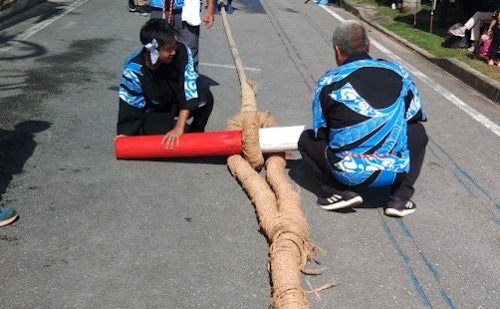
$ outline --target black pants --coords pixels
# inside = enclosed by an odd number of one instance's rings
[[[199,100],[200,104],[198,108],[191,110],[189,118],[192,118],[191,124],[186,125],[186,132],[203,132],[207,123],[213,107],[214,101],[212,94],[209,89],[199,89]],[[145,113],[144,118],[142,135],[164,134],[171,130],[175,125],[175,118],[178,114],[178,110],[175,115],[170,112],[165,113],[159,112],[151,111]]]
[[[194,68],[197,73],[198,71],[199,58],[198,54],[199,46],[200,26],[191,26],[186,22],[182,20],[182,9],[176,9],[173,13],[173,22],[172,26],[176,34],[177,41],[184,43],[191,51],[194,63]],[[151,8],[150,19],[165,19],[162,10],[158,8]],[[168,12],[164,13],[168,15]]]
[[[414,185],[420,173],[425,154],[425,149],[428,139],[424,126],[420,123],[413,123],[407,125],[408,146],[410,154],[410,168],[409,172],[398,177],[398,181],[391,186],[391,199],[404,202],[408,201],[412,196],[414,192]],[[321,185],[321,189],[325,195],[329,195],[336,190],[344,191],[349,190],[356,190],[356,188],[350,188],[330,177],[329,168],[325,160],[325,150],[328,145],[327,140],[315,138],[313,130],[305,130],[302,134],[299,140],[298,145],[303,161],[307,163],[316,175]]]
[[[491,44],[488,52],[489,56],[489,59],[495,60],[498,58],[497,54],[499,50],[500,44],[500,29],[495,25],[493,28],[492,33],[493,31]]]

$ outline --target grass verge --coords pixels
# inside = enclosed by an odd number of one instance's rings
[[[489,66],[483,61],[474,57],[471,52],[464,49],[455,49],[443,48],[441,45],[447,32],[447,28],[440,28],[436,26],[436,14],[434,14],[433,33],[430,33],[431,7],[429,3],[422,1],[422,9],[416,16],[413,14],[406,15],[402,14],[397,10],[392,10],[388,4],[379,4],[385,1],[369,0],[352,0],[353,3],[371,6],[375,9],[376,14],[385,17],[381,20],[380,25],[392,32],[434,55],[443,58],[455,58],[474,69],[495,80],[500,82],[500,67]],[[448,8],[447,25],[453,24],[454,12],[454,7]]]

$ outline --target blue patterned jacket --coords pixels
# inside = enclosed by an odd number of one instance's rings
[[[193,58],[189,49],[183,44],[178,41],[176,53],[171,63],[162,65],[158,70],[151,70],[146,66],[144,56],[145,50],[140,50],[133,53],[125,62],[122,76],[120,82],[119,93],[120,107],[124,104],[126,108],[122,108],[119,114],[118,127],[118,134],[133,135],[140,133],[142,115],[147,112],[170,112],[173,118],[179,109],[187,109],[191,110],[197,108],[199,104],[197,82],[198,74],[194,69]]]
[[[392,184],[398,174],[408,172],[410,166],[406,130],[408,121],[425,121],[426,117],[423,111],[420,95],[406,70],[396,63],[383,60],[375,60],[365,54],[356,59],[328,72],[318,81],[313,97],[313,127],[317,136],[320,131],[326,131],[329,146],[325,150],[325,159],[330,167],[331,177],[344,184],[350,186],[366,185],[372,187]],[[376,95],[385,92],[393,94],[388,100]],[[397,89],[380,89],[381,85],[391,87],[399,85]],[[362,88],[363,94],[358,93]],[[364,70],[364,74],[357,74]]]

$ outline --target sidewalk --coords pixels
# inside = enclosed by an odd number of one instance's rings
[[[413,50],[431,62],[435,64],[467,85],[473,88],[500,106],[500,83],[488,77],[458,60],[453,58],[440,58],[433,55],[403,38],[389,31],[380,25],[374,15],[375,9],[365,4],[359,4],[350,0],[344,0],[342,7],[346,10],[355,15],[363,21],[404,45]]]

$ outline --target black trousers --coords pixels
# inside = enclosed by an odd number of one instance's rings
[[[499,50],[500,46],[500,29],[495,25],[492,31],[492,33],[493,31],[491,44],[488,52],[489,56],[489,59],[495,60],[498,59],[498,55],[497,54]]]
[[[192,119],[191,123],[186,126],[186,132],[204,132],[207,123],[213,108],[214,101],[212,93],[207,89],[199,89],[199,100],[200,104],[198,108],[191,110],[189,119]],[[170,112],[165,113],[161,112],[150,111],[145,113],[142,130],[142,134],[147,135],[164,134],[171,130],[175,125],[175,118],[178,114],[178,111],[173,114]]]
[[[401,177],[397,177],[397,182],[392,185],[391,190],[391,199],[398,201],[405,202],[411,198],[414,192],[414,185],[420,173],[425,154],[425,149],[428,139],[424,126],[420,123],[413,123],[407,125],[408,146],[410,154],[410,171],[406,174],[402,174]],[[327,139],[315,139],[313,130],[305,130],[299,138],[298,146],[304,162],[309,165],[318,178],[323,192],[325,196],[330,195],[337,190],[344,191],[354,191],[359,188],[350,188],[330,177],[329,168],[325,160],[325,150],[328,145]]]
[[[194,63],[194,68],[196,72],[198,72],[199,56],[198,54],[199,46],[200,26],[193,26],[189,25],[186,21],[182,21],[182,9],[176,9],[173,13],[173,22],[172,26],[177,36],[176,36],[178,40],[186,45],[191,51]],[[164,19],[162,9],[152,7],[151,9],[150,19]],[[168,12],[164,13],[168,15]]]

